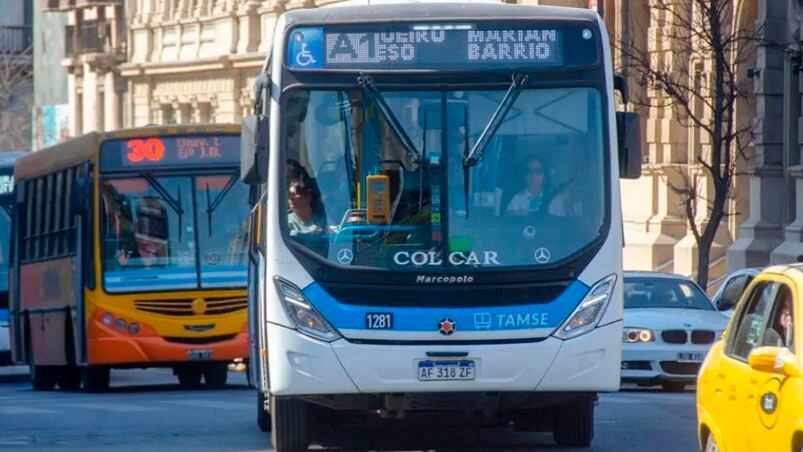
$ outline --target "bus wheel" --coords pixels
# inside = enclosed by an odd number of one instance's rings
[[[222,362],[224,363],[215,363],[210,365],[203,370],[203,377],[206,385],[210,387],[214,387],[218,388],[226,385],[228,374],[228,363]]]
[[[271,423],[270,414],[265,407],[265,394],[260,390],[258,391],[257,408],[257,421],[258,427],[261,432],[266,432],[270,431],[270,427]]]
[[[55,374],[53,368],[49,366],[41,366],[31,364],[33,365],[29,365],[29,370],[32,387],[34,391],[50,391],[55,388],[56,382]]]
[[[554,408],[554,418],[553,437],[557,444],[562,447],[587,447],[591,444],[594,434],[594,420],[595,396],[585,396],[567,403],[559,405]]]
[[[200,386],[202,375],[201,369],[194,366],[183,366],[174,368],[174,372],[178,379],[179,383],[182,387],[196,387]]]
[[[68,366],[61,369],[57,378],[59,388],[64,391],[76,391],[80,389],[82,377],[80,368],[73,366]]]
[[[110,368],[106,366],[87,366],[82,369],[82,382],[84,390],[88,392],[103,392],[109,390],[110,376]]]
[[[308,428],[308,407],[307,402],[296,398],[287,398],[271,397],[270,403],[271,431],[271,439],[273,447],[279,452],[284,451],[288,451],[307,450],[309,445]]]

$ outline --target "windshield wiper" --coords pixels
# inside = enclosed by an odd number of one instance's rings
[[[481,162],[485,149],[490,141],[496,133],[515,102],[517,98],[526,85],[529,78],[527,74],[513,74],[513,80],[507,92],[472,148],[468,155],[464,156],[463,165],[466,169],[474,166]],[[468,138],[468,130],[466,134]]]
[[[371,77],[366,75],[360,75],[357,80],[361,88],[364,95],[377,106],[380,112],[390,127],[396,137],[406,152],[407,162],[415,166],[419,166],[423,161],[422,154],[418,150],[385,100],[384,97],[376,87]]]
[[[210,182],[206,181],[206,193],[207,209],[206,209],[208,224],[208,233],[210,238],[213,234],[212,229],[212,217],[213,213],[235,184],[237,177],[234,175],[230,177],[227,183],[214,199],[210,202],[211,197],[209,183]]]
[[[169,193],[153,176],[146,172],[140,172],[140,175],[147,181],[178,215],[178,219],[179,241],[181,241],[183,231],[182,222],[184,211],[181,205],[181,199],[180,186],[177,187],[179,197],[176,199],[172,197]]]

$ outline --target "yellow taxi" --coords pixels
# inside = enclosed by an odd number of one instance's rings
[[[699,373],[697,391],[698,433],[700,449],[707,452],[722,451],[754,451],[759,452],[803,451],[803,351],[800,346],[803,281],[803,265],[787,265],[767,268],[754,279],[743,293],[723,338],[711,348]]]

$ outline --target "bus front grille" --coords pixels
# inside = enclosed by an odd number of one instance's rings
[[[164,337],[165,340],[169,342],[183,344],[192,345],[203,344],[207,344],[231,340],[235,338],[237,334],[230,334],[228,335],[223,335],[203,337]]]
[[[218,297],[216,298],[203,298],[148,300],[135,300],[135,307],[139,310],[145,312],[173,316],[217,315],[231,313],[241,311],[247,309],[247,301],[246,297]]]

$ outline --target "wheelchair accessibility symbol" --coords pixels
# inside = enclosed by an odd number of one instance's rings
[[[300,44],[301,50],[297,53],[296,58],[296,62],[299,66],[304,67],[312,65],[318,62],[317,61],[309,50],[306,42],[301,42]]]

